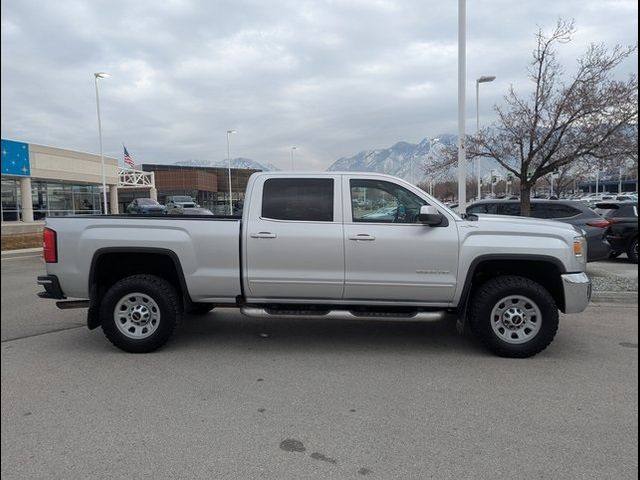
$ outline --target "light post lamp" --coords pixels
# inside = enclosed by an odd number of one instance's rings
[[[480,129],[479,114],[479,87],[480,83],[486,83],[494,81],[496,78],[496,76],[480,76],[476,81],[476,133],[478,133]],[[481,181],[480,162],[480,158],[476,158],[477,180],[477,197],[479,201],[481,198]]]
[[[232,198],[232,193],[231,170],[230,147],[230,135],[236,133],[236,130],[226,130],[227,147],[228,169],[228,179],[229,197],[229,201],[230,215],[233,215]]]
[[[103,205],[104,213],[108,215],[107,204],[106,181],[105,167],[103,151],[103,146],[101,122],[99,94],[98,79],[108,78],[112,75],[104,72],[98,72],[94,74],[96,97],[97,116],[98,122],[99,144],[101,164],[102,187],[103,193]]]
[[[292,172],[294,169],[293,155],[293,151],[297,149],[297,147],[296,146],[292,146],[290,149],[290,153],[291,167]]]

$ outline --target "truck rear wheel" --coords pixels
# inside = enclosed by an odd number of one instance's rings
[[[487,281],[474,294],[469,307],[471,328],[480,340],[494,353],[502,357],[523,358],[533,356],[546,348],[552,341],[557,331],[559,320],[558,310],[552,295],[539,284],[527,278],[515,276],[504,276]]]
[[[107,338],[117,347],[125,351],[133,353],[144,353],[154,351],[166,343],[172,335],[181,314],[181,307],[175,290],[169,282],[162,278],[151,275],[134,275],[123,279],[115,283],[107,292],[102,301],[100,311],[102,328]]]

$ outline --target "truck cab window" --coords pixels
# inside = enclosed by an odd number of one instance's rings
[[[332,222],[334,217],[334,179],[300,178],[273,178],[265,181],[263,189],[262,210],[262,218],[297,221],[311,221]]]
[[[365,180],[351,179],[350,184],[352,216],[354,222],[382,223],[418,223],[418,217],[421,206],[429,204],[427,202],[405,188],[390,182],[375,180]]]

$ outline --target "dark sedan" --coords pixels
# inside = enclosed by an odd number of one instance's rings
[[[608,224],[605,235],[611,246],[611,257],[615,258],[621,254],[626,253],[629,260],[634,263],[638,264],[638,211],[637,202],[632,201],[630,202],[603,202],[596,204],[596,211],[602,215],[604,220],[608,222]]]
[[[559,221],[573,225],[585,232],[587,241],[587,261],[591,262],[609,257],[610,249],[609,244],[605,237],[605,231],[609,224],[596,212],[582,203],[568,200],[553,200],[531,199],[531,217],[535,218]],[[520,216],[520,200],[501,200],[493,199],[477,201],[467,207],[467,213],[482,214],[491,214]]]
[[[126,210],[128,214],[149,215],[163,215],[167,213],[166,207],[160,204],[156,200],[149,198],[136,198],[127,206]]]

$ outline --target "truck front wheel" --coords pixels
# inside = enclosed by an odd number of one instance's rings
[[[133,353],[146,353],[157,349],[166,343],[172,335],[181,313],[180,303],[175,290],[169,282],[162,278],[151,275],[133,275],[117,282],[108,290],[101,303],[100,311],[102,328],[107,338],[117,347],[125,351]]]
[[[550,293],[538,283],[524,277],[512,276],[505,276],[492,279],[481,285],[472,297],[469,309],[471,327],[480,340],[494,353],[502,357],[523,358],[533,356],[546,348],[552,341],[557,331],[559,320],[558,310],[554,300]]]

